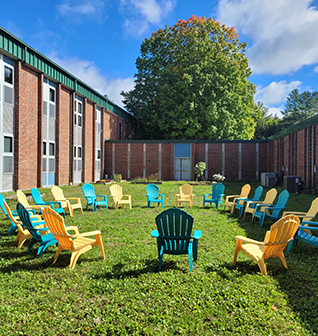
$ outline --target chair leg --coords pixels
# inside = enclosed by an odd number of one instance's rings
[[[73,270],[78,259],[81,253],[79,252],[81,251],[75,251],[77,252],[73,252],[71,256],[70,263],[70,269]]]
[[[242,246],[242,242],[239,240],[237,240],[235,249],[233,263],[236,264],[237,258],[237,256]]]
[[[287,265],[283,252],[282,252],[277,256],[279,256],[285,268],[288,268]]]
[[[266,276],[267,274],[267,272],[265,262],[263,258],[259,259],[257,263],[262,273],[262,274]]]
[[[196,261],[198,256],[198,239],[194,239],[193,242],[193,260]]]
[[[30,243],[28,248],[27,253],[29,253],[37,241],[33,238],[32,239]]]
[[[61,251],[62,251],[62,248],[59,244],[58,249],[55,255],[55,257],[53,263],[54,264],[57,260]]]
[[[99,233],[96,237],[96,240],[97,244],[100,248],[103,259],[105,259],[105,255],[104,251],[103,244],[101,237],[101,236]]]

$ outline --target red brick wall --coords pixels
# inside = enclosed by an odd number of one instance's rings
[[[65,185],[69,184],[70,180],[70,105],[72,97],[71,92],[64,87],[60,85],[57,91],[57,96],[56,119],[56,134],[57,148],[56,159],[57,163],[56,172],[56,185]]]
[[[39,93],[38,89],[41,78],[37,73],[21,64],[21,62],[17,62],[17,65],[15,69],[16,76],[15,87],[15,100],[16,98],[15,110],[15,175],[14,189],[27,189],[38,185],[38,167],[37,163],[38,151],[39,151],[38,146],[42,145],[42,139],[38,139],[39,110],[38,101]]]
[[[95,121],[94,118],[94,105],[86,99],[84,101],[84,111],[83,134],[83,177],[82,182],[90,182],[94,180],[94,174],[93,167],[95,159],[95,155],[93,151],[94,143],[95,139],[94,126]]]

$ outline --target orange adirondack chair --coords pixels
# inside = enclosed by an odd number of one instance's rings
[[[65,212],[69,212],[72,217],[73,215],[73,210],[78,209],[80,209],[82,214],[83,214],[83,211],[81,202],[80,198],[73,197],[65,198],[63,191],[60,187],[56,186],[54,186],[51,188],[51,192],[55,200],[56,201],[61,202],[63,208]],[[76,203],[72,203],[70,202],[71,200],[74,201],[76,201]]]
[[[266,193],[264,201],[248,201],[246,204],[245,210],[243,218],[244,220],[247,213],[251,213],[253,217],[254,215],[254,214],[256,210],[256,206],[261,204],[265,206],[264,207],[267,205],[272,205],[277,195],[277,191],[276,188],[272,188]],[[259,211],[261,212],[262,211],[262,207]]]
[[[193,202],[193,197],[196,195],[192,194],[193,187],[192,186],[188,184],[185,184],[180,187],[180,194],[176,194],[176,207],[181,206],[181,203],[185,203],[185,202],[189,203],[191,208],[192,208]]]
[[[297,216],[292,215],[288,215],[290,216],[283,217],[270,227],[270,231],[267,231],[265,238],[263,242],[258,241],[241,236],[236,236],[236,246],[234,254],[234,258],[233,262],[236,263],[238,253],[241,251],[255,261],[258,265],[263,275],[267,275],[266,266],[264,260],[273,257],[279,257],[286,268],[287,268],[287,264],[284,256],[283,251],[287,244],[292,240],[294,235],[297,231],[300,221]],[[243,245],[242,242],[246,243],[248,244]]]
[[[230,207],[231,211],[231,213],[233,213],[237,200],[238,199],[242,199],[247,198],[250,192],[251,188],[252,187],[248,184],[246,184],[242,187],[240,195],[230,195],[226,196],[226,198],[224,206],[224,211],[227,206]]]
[[[111,196],[113,199],[113,206],[115,205],[116,211],[121,203],[123,209],[125,204],[129,204],[131,210],[132,208],[131,195],[123,195],[122,191],[122,187],[116,184],[113,184],[110,188]],[[125,197],[126,199],[123,198]]]
[[[99,246],[101,250],[102,256],[105,260],[105,255],[103,245],[101,238],[101,231],[98,230],[90,232],[83,233],[79,233],[77,227],[65,227],[64,221],[63,217],[58,214],[51,208],[46,208],[43,212],[43,216],[46,224],[50,231],[58,242],[59,245],[53,263],[55,263],[59,255],[62,250],[68,250],[72,252],[70,263],[70,268],[73,270],[80,255],[91,249],[95,246]],[[73,229],[76,233],[75,235],[71,235],[66,231]],[[96,239],[86,238],[88,236],[96,236]]]

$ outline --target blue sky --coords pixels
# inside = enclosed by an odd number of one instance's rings
[[[167,25],[171,26],[179,19],[187,20],[191,15],[210,17],[211,16],[227,26],[235,26],[241,41],[246,41],[248,45],[247,54],[253,75],[248,79],[258,87],[255,101],[261,101],[270,108],[270,112],[274,114],[283,109],[288,93],[294,89],[318,91],[318,12],[317,7],[318,1],[303,0],[139,0],[17,0],[13,1],[1,1],[0,25],[49,58],[100,92],[107,96],[122,107],[120,91],[127,91],[133,87],[134,75],[136,73],[135,62],[140,53],[140,46],[145,37],[150,37],[152,32]]]

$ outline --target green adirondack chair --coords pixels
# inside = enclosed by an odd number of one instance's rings
[[[159,262],[159,272],[161,271],[163,254],[168,254],[177,255],[188,254],[189,258],[189,264],[190,272],[192,269],[192,258],[196,262],[198,253],[198,239],[202,237],[202,232],[198,230],[195,230],[192,236],[193,219],[194,220],[192,216],[183,210],[176,208],[171,208],[164,211],[157,216],[156,219],[157,230],[153,230],[150,237],[157,238],[157,243]]]

